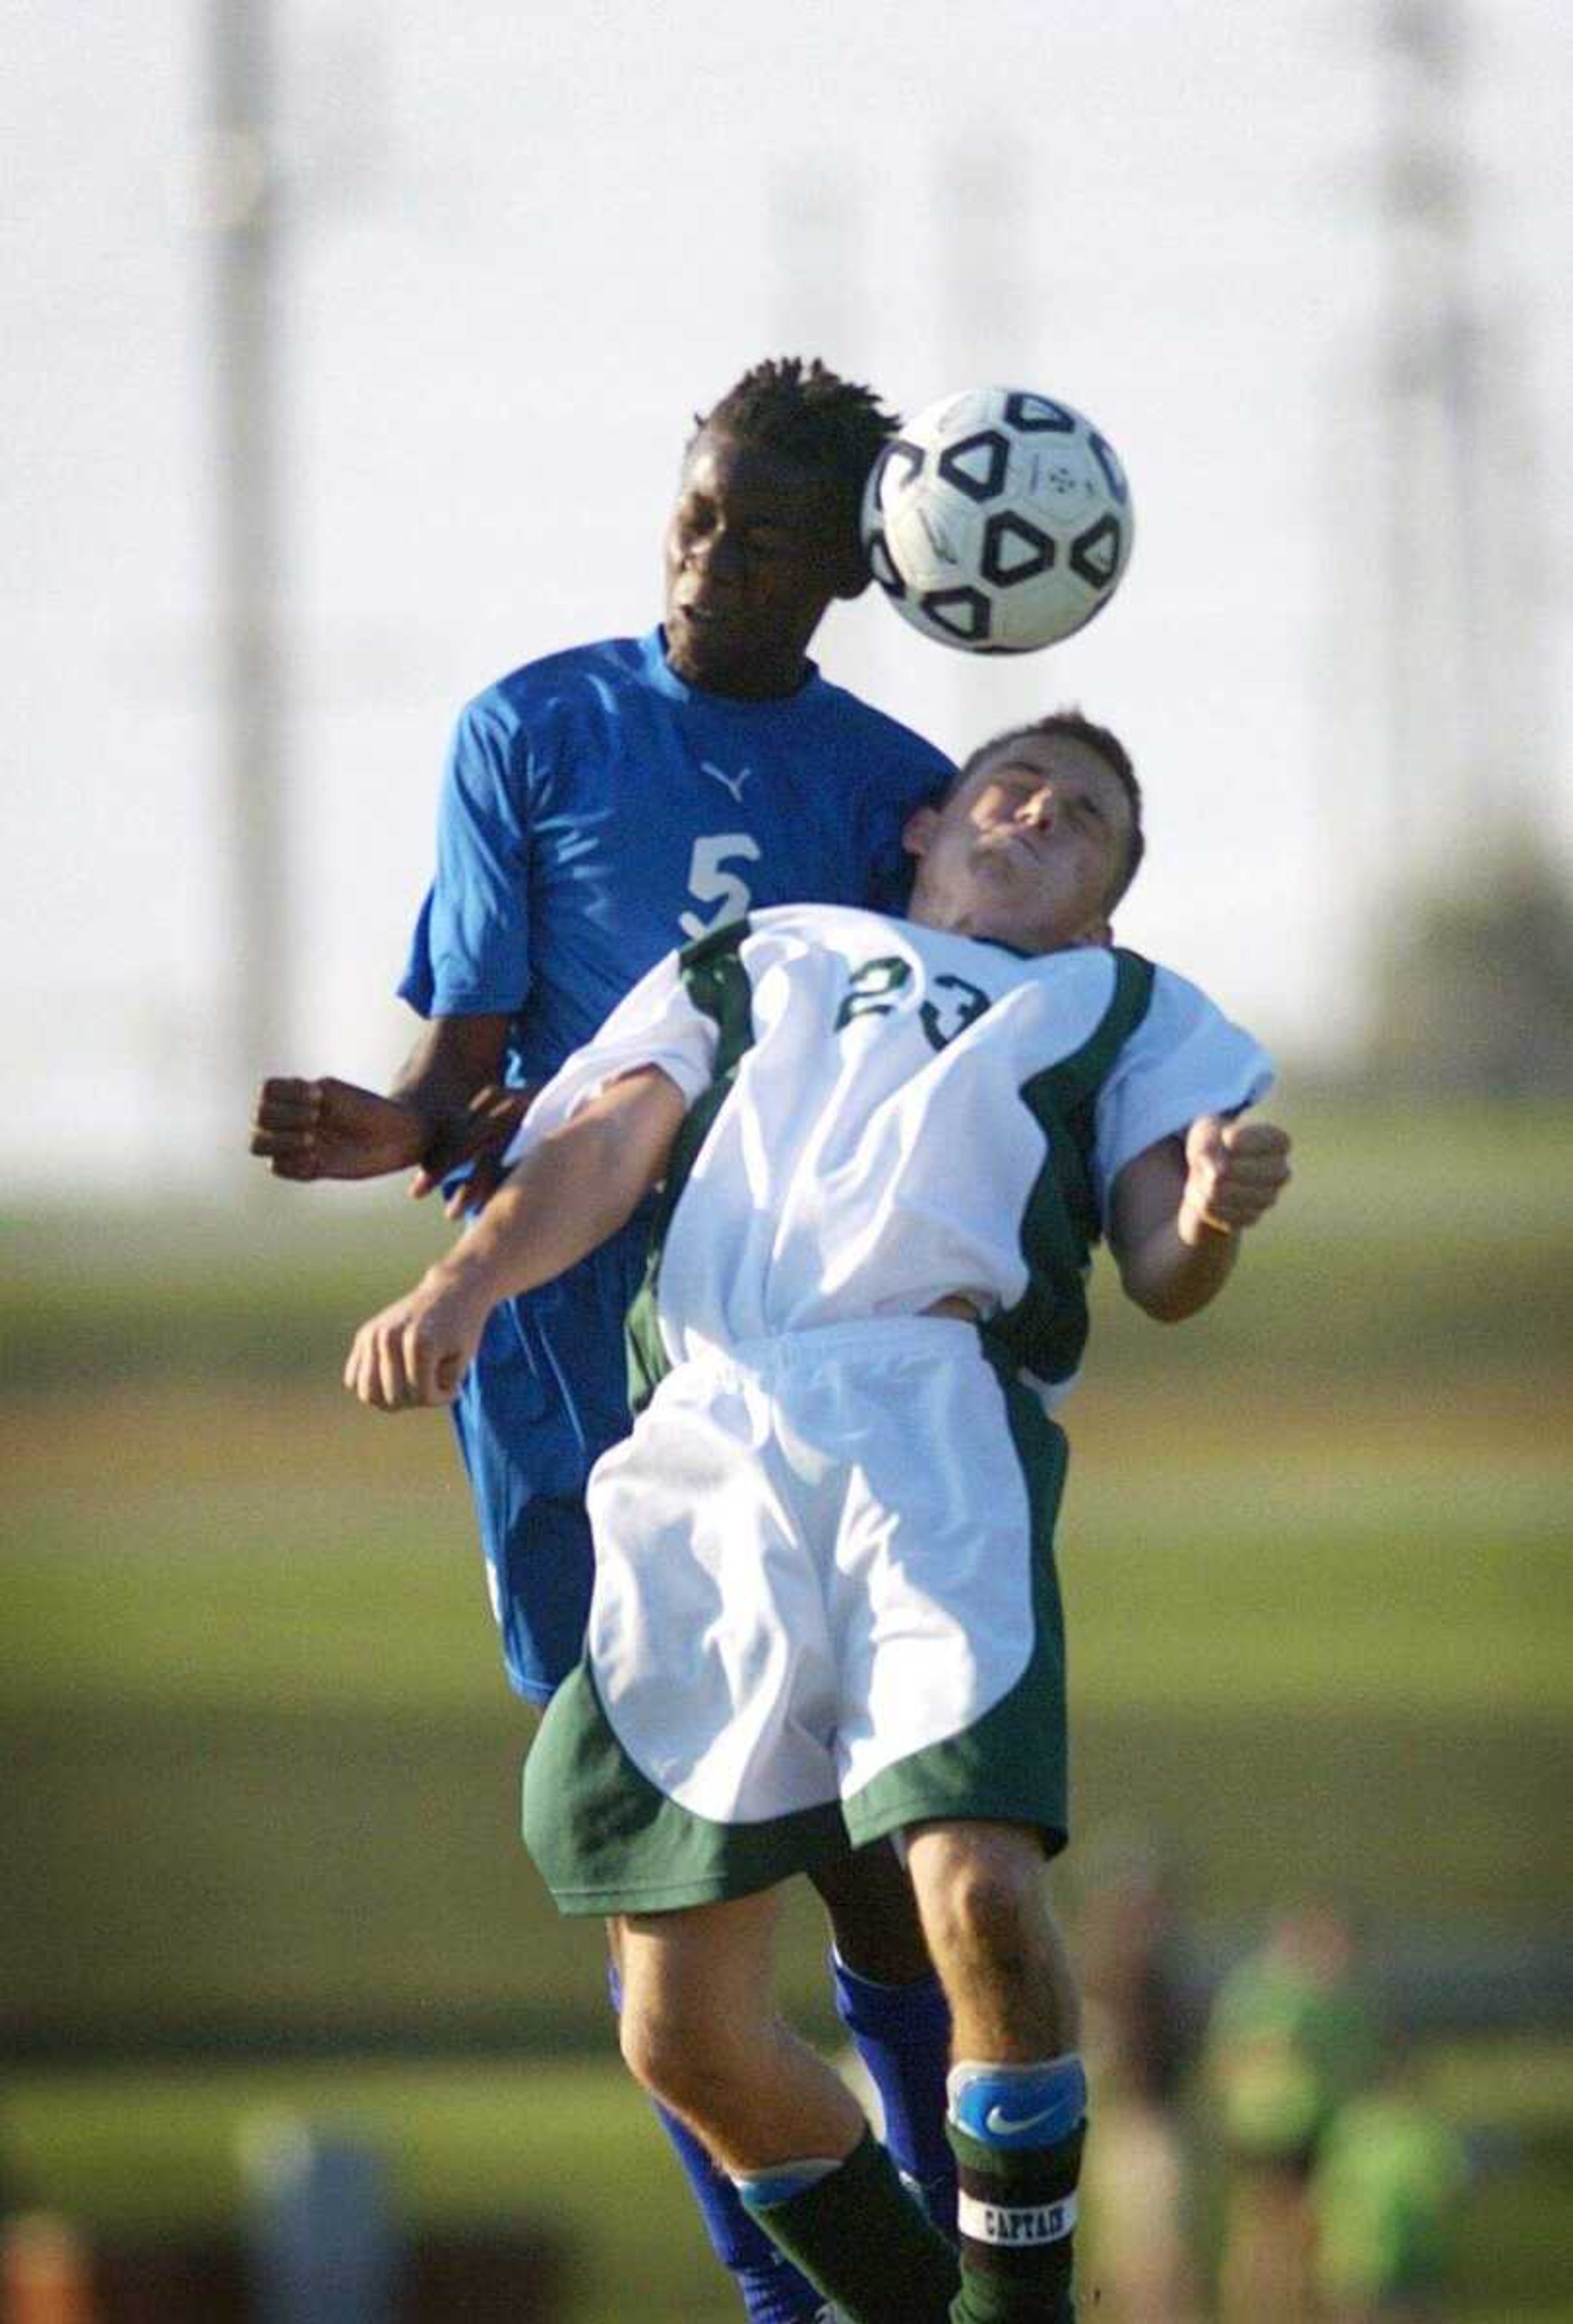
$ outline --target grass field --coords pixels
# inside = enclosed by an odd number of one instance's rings
[[[270,2105],[348,2113],[383,2126],[418,2216],[504,2217],[532,2204],[571,2224],[594,2187],[626,2190],[606,2282],[655,2269],[653,2318],[697,2317],[703,2255],[607,2054],[596,1932],[556,1921],[513,1836],[525,1717],[501,1684],[464,1493],[441,1418],[373,1421],[334,1385],[349,1325],[397,1286],[446,1230],[391,1199],[266,1187],[233,1219],[32,1220],[5,1235],[1,1690],[9,1905],[0,1923],[0,2016],[23,2060],[4,2091],[0,2157],[89,2218],[232,2206],[236,2121]],[[1291,1205],[1264,1233],[1228,1302],[1181,1333],[1160,1332],[1101,1296],[1092,1370],[1069,1414],[1074,1454],[1061,1546],[1071,1630],[1078,1829],[1136,1819],[1170,1835],[1207,1928],[1222,1940],[1299,1888],[1331,1888],[1365,1910],[1377,1946],[1397,1931],[1477,1944],[1545,1936],[1565,1912],[1573,1623],[1573,1460],[1565,1423],[1573,1380],[1573,1118],[1556,1114],[1405,1119],[1309,1116]],[[1573,2159],[1567,2052],[1529,2043],[1453,2052],[1437,2064],[1455,2110],[1513,2129],[1522,2165],[1481,2190],[1491,2262],[1470,2278],[1470,2324],[1553,2314],[1558,2269],[1541,2247],[1568,2221]],[[825,2032],[819,1923],[794,1907],[784,1964],[793,2006]],[[431,2056],[347,2066],[332,2053],[391,2041]],[[590,2259],[579,2314],[615,2324]]]
[[[517,1769],[528,1720],[501,1685],[461,1494],[438,1422],[372,1423],[313,1394],[174,1388],[95,1401],[92,1476],[69,1473],[81,1409],[50,1397],[7,1416],[6,1646],[0,1735],[29,1779],[8,1800],[9,1852],[29,1877],[0,1938],[7,2011],[80,2039],[196,2026],[254,2035],[284,2015],[311,2027],[526,2022],[535,2036],[585,2039],[596,2022],[579,1941],[552,1916],[514,1838]],[[1570,1759],[1561,1709],[1568,1662],[1567,1460],[1531,1406],[1469,1411],[1446,1439],[1386,1404],[1297,1406],[1297,1426],[1272,1436],[1236,1402],[1252,1452],[1242,1462],[1221,1427],[1148,1395],[1139,1418],[1088,1393],[1064,1531],[1082,1829],[1132,1815],[1182,1836],[1198,1891],[1222,1920],[1260,1914],[1304,1870],[1393,1920],[1549,1924],[1564,1894]]]
[[[387,2159],[408,2228],[532,2225],[562,2237],[569,2254],[569,2304],[560,2324],[736,2324],[736,2314],[680,2190],[676,2169],[631,2086],[610,2061],[529,2061],[185,2069],[137,2074],[87,2070],[20,2079],[0,2104],[0,2139],[13,2168],[56,2203],[101,2231],[209,2227],[234,2219],[246,2196],[243,2153],[290,2117],[370,2144]],[[1439,2048],[1425,2059],[1425,2080],[1437,2108],[1494,2152],[1466,2210],[1454,2324],[1573,2324],[1562,2258],[1573,2143],[1573,2048],[1527,2043]],[[1095,2222],[1083,2282],[1088,2295],[1096,2284]]]

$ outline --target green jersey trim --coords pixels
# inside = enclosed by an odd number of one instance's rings
[[[717,1025],[717,1044],[710,1084],[689,1109],[674,1142],[653,1225],[643,1279],[625,1323],[630,1409],[637,1415],[671,1368],[659,1325],[659,1279],[666,1238],[676,1206],[710,1129],[731,1088],[741,1059],[754,1041],[751,981],[739,954],[752,925],[746,917],[709,933],[679,954],[679,974],[692,1005]]]
[[[1114,950],[1115,986],[1103,1017],[1081,1047],[1023,1083],[1019,1094],[1044,1131],[1047,1155],[1023,1210],[1020,1241],[1029,1274],[1029,1287],[1016,1305],[992,1319],[984,1332],[990,1354],[1050,1384],[1069,1379],[1080,1364],[1089,1328],[1085,1281],[1101,1231],[1091,1167],[1097,1097],[1121,1050],[1148,1012],[1156,973],[1152,963],[1131,951]]]

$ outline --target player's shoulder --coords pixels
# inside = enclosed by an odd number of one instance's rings
[[[525,662],[495,679],[470,698],[460,715],[463,720],[495,724],[515,731],[556,707],[580,704],[639,682],[643,666],[643,641],[615,637],[565,648]]]
[[[817,689],[819,715],[828,724],[849,735],[856,734],[863,748],[873,752],[879,763],[911,769],[926,777],[929,788],[939,788],[955,773],[955,765],[947,754],[913,728],[847,688],[819,675]]]
[[[893,941],[909,934],[909,925],[901,919],[865,908],[832,903],[793,903],[757,908],[737,926],[736,941],[757,948],[814,947],[856,950],[878,940]]]
[[[1250,1028],[1234,1019],[1200,984],[1162,964],[1143,964],[1150,974],[1150,994],[1129,1030],[1123,1047],[1120,1070],[1134,1074],[1192,1068],[1198,1061],[1231,1060],[1231,1068],[1249,1069],[1256,1096],[1263,1094],[1272,1078],[1272,1058]]]
[[[1224,1019],[1225,1013],[1213,998],[1198,984],[1177,970],[1159,962],[1151,964],[1152,997],[1147,1021],[1154,1032],[1177,1034],[1204,1022]]]

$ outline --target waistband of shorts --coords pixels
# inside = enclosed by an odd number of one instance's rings
[[[813,1367],[837,1356],[874,1359],[885,1354],[949,1353],[957,1358],[980,1354],[980,1334],[976,1322],[917,1313],[845,1320],[731,1342],[706,1342],[685,1354],[678,1370],[731,1370],[755,1374]]]

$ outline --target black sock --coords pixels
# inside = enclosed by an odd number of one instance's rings
[[[985,2144],[951,2122],[948,2132],[959,2165],[962,2287],[951,2311],[952,2324],[1071,2324],[1075,2312],[1071,2287],[1075,2198],[1086,2125],[1082,2125],[1050,2146],[1008,2149]]]
[[[801,2191],[777,2203],[755,2205],[744,2196],[745,2207],[810,2280],[847,2316],[849,2324],[948,2324],[958,2279],[956,2255],[908,2195],[888,2154],[867,2133],[837,2170]]]

